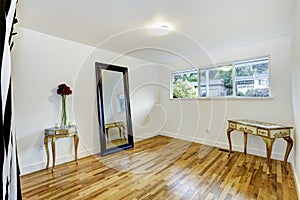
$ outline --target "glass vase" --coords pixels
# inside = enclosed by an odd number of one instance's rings
[[[67,122],[66,107],[66,95],[62,95],[62,104],[61,119],[61,127],[65,127],[67,126]]]

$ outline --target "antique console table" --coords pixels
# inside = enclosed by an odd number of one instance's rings
[[[44,142],[46,150],[47,156],[47,162],[46,169],[48,169],[49,165],[49,157],[48,140],[51,139],[52,149],[53,163],[52,168],[52,172],[54,171],[56,155],[55,157],[55,142],[57,138],[74,137],[74,143],[75,157],[75,161],[77,165],[78,163],[77,151],[78,147],[79,139],[76,127],[75,125],[70,125],[72,126],[60,127],[54,127],[46,129],[45,130],[44,138]]]
[[[261,122],[252,120],[228,120],[228,124],[227,135],[229,143],[229,157],[232,152],[231,136],[231,132],[235,130],[239,131],[244,132],[244,152],[246,155],[247,151],[247,134],[250,134],[262,137],[262,138],[266,145],[267,155],[267,163],[268,167],[267,170],[267,174],[270,174],[271,164],[271,159],[272,147],[274,142],[276,138],[282,138],[287,142],[286,153],[285,151],[284,162],[284,167],[285,173],[288,173],[287,168],[287,161],[288,157],[293,145],[293,141],[291,137],[290,136],[290,131],[293,127],[284,126],[265,122]]]
[[[109,140],[109,136],[108,131],[110,128],[118,128],[119,130],[120,137],[121,139],[123,134],[123,138],[126,139],[125,134],[125,130],[124,123],[122,122],[113,122],[111,123],[105,124],[105,125],[107,140]]]

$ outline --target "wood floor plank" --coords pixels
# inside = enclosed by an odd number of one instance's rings
[[[134,148],[104,157],[97,155],[90,156],[80,159],[78,166],[71,162],[56,166],[54,173],[49,170],[45,170],[22,176],[21,181],[22,196],[24,200],[31,199],[97,199],[101,200],[106,199],[122,200],[143,199],[176,199],[193,199],[197,200],[202,199],[274,199],[278,200],[285,199],[298,199],[293,175],[290,164],[288,164],[289,174],[283,174],[283,161],[271,160],[272,169],[270,175],[266,174],[267,167],[266,158],[235,152],[228,158],[228,152],[221,151],[217,148],[163,136],[157,136],[136,143]]]

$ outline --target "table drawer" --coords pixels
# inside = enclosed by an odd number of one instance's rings
[[[290,136],[290,129],[283,129],[279,130],[271,130],[270,134],[272,138],[281,138],[285,137]]]
[[[236,129],[236,123],[230,122],[229,123],[229,128]]]
[[[263,136],[269,137],[269,135],[268,130],[260,129],[259,128],[257,134]]]
[[[243,132],[251,134],[256,134],[254,135],[258,134],[255,132],[257,132],[257,128],[253,127],[240,124],[237,124],[237,128],[236,129]]]

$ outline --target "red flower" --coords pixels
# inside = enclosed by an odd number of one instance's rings
[[[57,94],[62,95],[68,95],[72,94],[72,90],[69,88],[71,87],[69,87],[65,84],[60,84],[59,86],[58,84]]]

